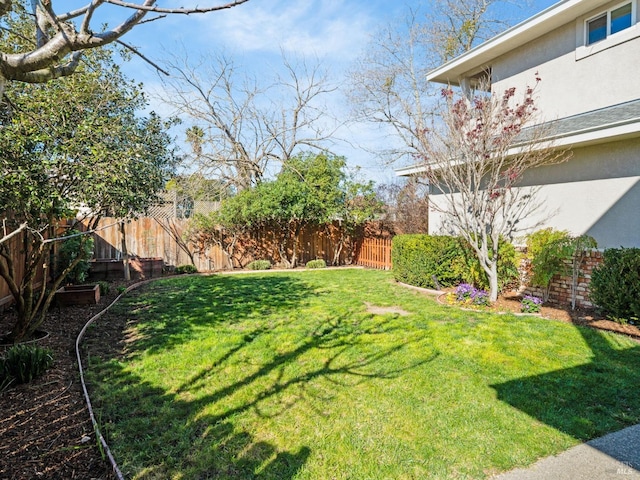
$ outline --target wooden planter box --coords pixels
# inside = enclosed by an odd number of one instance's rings
[[[71,285],[62,287],[56,291],[55,298],[59,306],[74,305],[78,305],[97,304],[100,299],[100,290],[99,285]]]
[[[96,259],[91,262],[89,274],[92,280],[112,280],[123,279],[124,275],[124,266],[122,260],[110,259]],[[163,259],[159,257],[145,258],[134,258],[129,259],[131,277],[135,279],[142,279],[162,276],[164,265]]]

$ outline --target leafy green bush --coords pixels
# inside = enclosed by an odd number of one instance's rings
[[[394,278],[398,281],[416,286],[428,288],[437,288],[436,280],[443,287],[455,285],[462,282],[463,278],[452,268],[452,264],[460,257],[460,248],[458,239],[448,236],[432,236],[421,234],[396,235],[392,242],[392,258]]]
[[[194,265],[190,264],[186,264],[182,265],[176,266],[175,271],[176,274],[190,274],[197,273],[198,271],[196,267]]]
[[[549,228],[536,231],[527,237],[527,255],[531,262],[532,275],[530,283],[543,289],[543,300],[548,300],[551,281],[555,275],[570,275],[572,279],[571,302],[575,309],[577,282],[582,261],[586,252],[597,246],[596,240],[587,235],[572,236],[566,231],[560,231]]]
[[[254,260],[247,265],[246,268],[250,270],[266,270],[271,268],[271,264],[269,260]]]
[[[43,374],[53,363],[52,350],[33,345],[22,344],[14,346],[8,350],[1,362],[0,373],[0,385],[5,383],[5,387],[10,381],[16,384],[26,383]]]
[[[471,284],[481,289],[489,289],[489,283],[485,272],[482,268],[478,259],[474,251],[469,243],[463,239],[458,239],[459,241],[461,252],[452,266],[457,275],[461,277],[464,282]],[[501,291],[514,286],[518,286],[519,280],[519,272],[518,270],[519,258],[514,246],[509,242],[501,239],[498,248],[498,262],[497,267],[499,288]]]
[[[322,259],[316,259],[310,261],[306,263],[306,268],[312,269],[319,268],[326,268],[326,262]]]
[[[437,288],[436,281],[443,287],[453,286],[463,283],[471,284],[481,289],[488,288],[488,283],[486,275],[470,245],[462,238],[447,236],[432,236],[420,234],[400,235],[393,238],[392,251],[393,272],[396,280],[413,285],[428,288]],[[500,243],[499,249],[498,270],[500,287],[503,288],[517,281],[518,274],[515,248],[509,243],[505,241]]]
[[[100,281],[96,283],[99,285],[100,293],[103,296],[108,294],[110,289],[110,285],[108,282],[104,281]]]
[[[92,237],[88,235],[77,235],[81,232],[75,229],[71,229],[67,232],[66,236],[76,235],[63,241],[58,252],[56,267],[57,274],[60,274],[76,260],[80,255],[82,258],[66,276],[65,281],[71,283],[80,284],[86,281],[90,267],[90,259],[93,253],[94,242]]]
[[[531,263],[531,271],[532,275],[530,281],[533,286],[539,286],[545,290],[545,299],[548,299],[548,291],[551,281],[555,275],[566,272],[567,268],[565,263],[570,257],[572,252],[568,246],[570,235],[568,231],[561,231],[550,228],[546,228],[534,232],[527,236],[527,256]]]
[[[603,263],[593,270],[590,285],[590,299],[611,316],[619,320],[640,319],[640,248],[618,248],[605,250],[603,254]]]

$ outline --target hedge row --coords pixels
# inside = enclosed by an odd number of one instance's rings
[[[436,288],[435,278],[443,286],[454,285],[461,280],[450,266],[458,256],[460,251],[459,241],[455,237],[441,236],[430,236],[422,234],[395,235],[392,245],[392,260],[394,277],[397,281],[416,286],[428,288]]]
[[[458,237],[446,236],[433,236],[421,234],[397,235],[393,240],[392,254],[393,270],[394,276],[397,281],[416,286],[428,288],[448,287],[463,283],[470,283],[479,288],[488,288],[486,276],[469,244],[464,240]],[[501,289],[517,281],[518,275],[515,249],[509,242],[501,242],[499,250],[498,270]]]

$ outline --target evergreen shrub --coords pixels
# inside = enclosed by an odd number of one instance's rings
[[[90,266],[90,260],[93,253],[94,241],[92,237],[87,235],[79,236],[81,232],[75,229],[70,229],[66,235],[71,237],[63,241],[59,249],[57,256],[57,272],[61,273],[76,260],[79,255],[83,258],[67,274],[65,278],[65,282],[76,284],[81,284],[85,282],[88,277]]]
[[[182,265],[176,266],[175,271],[176,274],[190,274],[197,273],[198,271],[196,267],[194,265],[190,264],[186,264]]]
[[[326,262],[322,259],[316,259],[310,261],[306,263],[305,267],[311,269],[322,268],[326,268]]]
[[[591,276],[590,289],[590,299],[605,311],[608,315],[619,320],[640,319],[640,248],[614,248],[605,250],[603,254],[603,263],[594,269]]]
[[[271,264],[269,260],[255,260],[247,264],[246,268],[250,270],[267,270],[271,268]]]
[[[433,236],[422,234],[395,235],[392,242],[392,252],[393,274],[397,281],[425,288],[437,288],[434,277],[442,287],[452,286],[461,283],[463,279],[458,269],[451,266],[460,263],[461,250],[459,241],[456,237],[444,236]]]
[[[468,282],[482,290],[489,287],[486,275],[469,243],[460,237],[446,236],[433,236],[422,234],[410,234],[394,236],[392,247],[393,277],[398,281],[416,286],[428,288],[437,288],[436,279],[440,287],[449,287]],[[518,280],[517,257],[515,249],[509,242],[502,241],[499,246],[498,275],[501,289],[514,284]]]

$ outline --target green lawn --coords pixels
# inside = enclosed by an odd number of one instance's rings
[[[348,269],[174,278],[156,282],[129,294],[102,323],[118,318],[129,320],[125,356],[99,358],[87,341],[92,397],[113,453],[128,478],[161,479],[359,479],[483,478],[497,472],[533,463],[539,457],[557,453],[584,440],[640,422],[640,345],[624,338],[541,318],[468,312],[437,304],[432,298],[394,284],[389,272]],[[399,308],[408,313],[367,313],[370,306]],[[100,324],[93,329],[92,337],[100,337]]]

